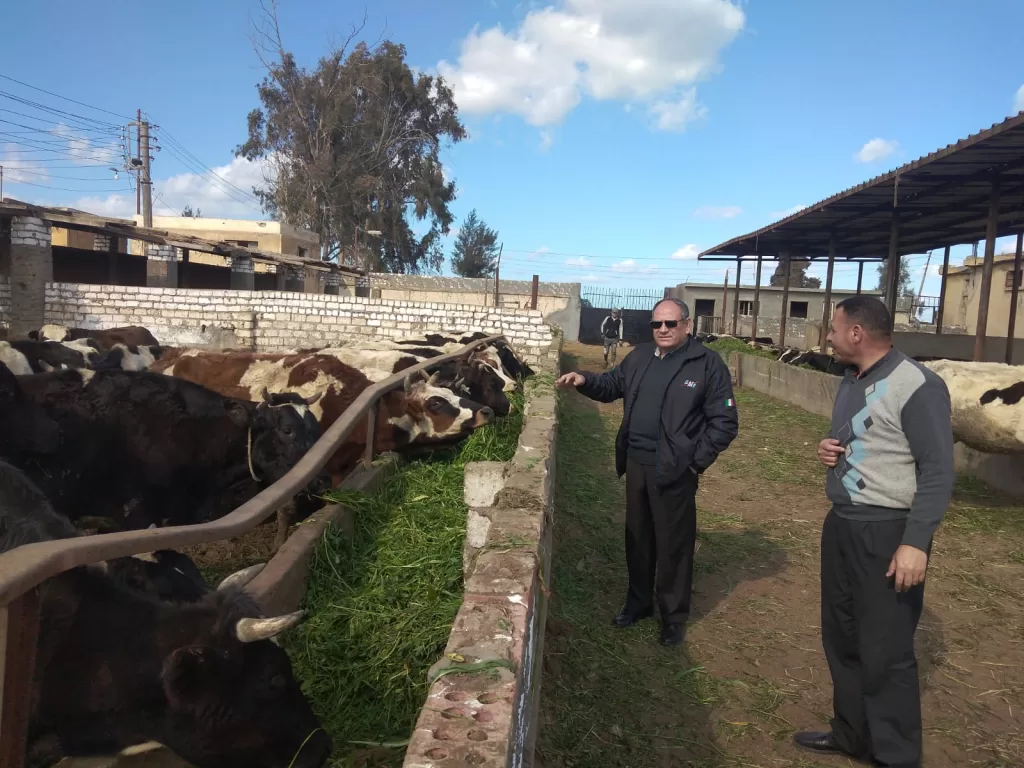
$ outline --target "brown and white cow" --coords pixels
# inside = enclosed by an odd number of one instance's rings
[[[109,329],[90,329],[73,327],[69,328],[61,325],[49,324],[43,326],[38,333],[29,334],[39,340],[62,341],[70,341],[88,339],[96,342],[98,348],[102,351],[110,350],[117,344],[123,344],[133,346],[158,346],[159,342],[147,328],[140,326],[128,326]]]
[[[153,371],[192,381],[229,397],[258,401],[264,389],[274,394],[289,392],[305,397],[320,396],[309,408],[324,432],[366,388],[393,374],[361,369],[332,355],[312,353],[261,353],[169,349],[152,367]],[[436,377],[423,376],[417,379],[407,378],[404,388],[393,391],[381,399],[375,438],[376,449],[380,451],[398,450],[411,445],[444,445],[466,438],[474,429],[492,422],[494,410],[437,385]],[[336,483],[357,462],[366,445],[366,423],[362,421],[326,465]]]

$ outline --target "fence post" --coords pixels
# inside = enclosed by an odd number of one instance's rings
[[[535,310],[537,309],[539,285],[539,276],[535,274],[532,277],[531,300],[531,309]]]
[[[366,441],[365,450],[363,460],[364,467],[369,467],[372,463],[374,455],[374,450],[377,424],[381,400],[377,399],[367,412]]]
[[[23,768],[31,707],[32,691],[39,623],[39,597],[37,588],[28,592],[0,610],[0,642],[3,654],[2,677],[2,696],[0,700],[0,766],[7,768]]]

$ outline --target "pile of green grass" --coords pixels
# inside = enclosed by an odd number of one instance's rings
[[[287,647],[297,674],[324,727],[335,743],[334,767],[354,764],[353,752],[376,744],[369,758],[377,765],[401,765],[403,749],[428,692],[426,672],[442,655],[463,595],[462,553],[467,511],[463,499],[464,466],[471,461],[511,461],[522,428],[523,395],[514,393],[509,415],[476,432],[459,447],[400,465],[374,496],[336,492],[333,499],[356,509],[356,531],[351,539],[338,530],[326,533],[314,553],[305,605],[310,617],[291,636]],[[378,747],[392,744],[393,750]]]
[[[747,343],[735,338],[720,338],[715,341],[707,344],[708,348],[717,351],[723,358],[728,359],[729,354],[733,352],[772,359],[775,359],[775,355],[771,351],[748,346]]]

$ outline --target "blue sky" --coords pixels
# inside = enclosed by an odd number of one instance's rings
[[[526,3],[509,0],[446,0],[440,3],[382,0],[366,6],[365,38],[387,37],[406,46],[411,67],[444,73],[453,84],[471,139],[443,152],[446,173],[458,181],[457,222],[474,206],[504,242],[503,277],[580,281],[587,285],[659,288],[680,282],[722,282],[725,265],[693,261],[693,253],[758,227],[1004,119],[1024,106],[1024,58],[999,30],[1024,29],[1024,4],[1016,0],[983,0],[967,6],[959,0],[865,0],[821,3],[792,0],[560,0]],[[244,192],[259,180],[259,169],[234,159],[262,72],[247,36],[259,0],[181,0],[172,6],[112,0],[98,4],[40,0],[4,9],[4,27],[26,33],[6,36],[0,51],[0,73],[115,114],[97,112],[0,79],[0,155],[6,196],[122,215],[134,214],[135,202],[124,172],[115,181],[107,152],[118,143],[116,129],[86,133],[87,145],[58,125],[13,114],[42,114],[5,93],[120,126],[140,107],[159,128],[161,149],[153,166],[156,214],[177,213],[186,202],[210,215],[261,217],[251,198],[197,173],[185,150]],[[307,66],[362,19],[362,6],[321,0],[280,0],[280,18],[286,46]],[[853,286],[857,269],[839,267],[836,285]],[[915,287],[927,262],[924,254],[910,258]],[[924,293],[937,295],[936,254]],[[970,246],[953,251],[958,262]]]

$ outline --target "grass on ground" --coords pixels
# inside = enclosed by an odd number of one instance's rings
[[[467,511],[463,499],[464,466],[471,461],[510,461],[516,449],[522,424],[523,396],[516,393],[508,416],[480,430],[454,449],[401,465],[374,496],[337,492],[334,499],[356,508],[356,532],[352,538],[337,530],[328,532],[315,550],[305,604],[310,616],[289,638],[288,647],[297,674],[321,721],[336,743],[332,766],[401,765],[405,746],[427,694],[426,671],[442,654],[463,593],[462,553]]]

